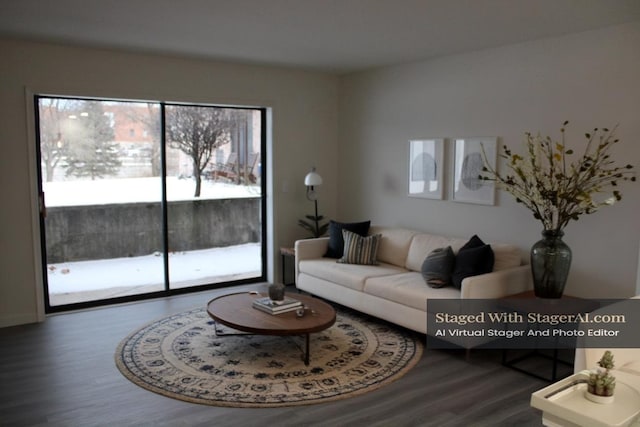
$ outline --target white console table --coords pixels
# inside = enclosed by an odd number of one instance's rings
[[[531,394],[531,406],[542,411],[542,424],[549,427],[640,427],[640,376],[618,371],[613,372],[616,378],[615,397],[613,403],[601,404],[592,402],[584,396],[587,386],[588,371],[582,371]]]

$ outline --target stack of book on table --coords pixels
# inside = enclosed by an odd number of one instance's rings
[[[274,315],[296,310],[303,306],[301,302],[292,298],[286,297],[283,301],[279,301],[275,302],[268,297],[261,297],[263,298],[258,298],[253,301],[253,307],[260,310]]]

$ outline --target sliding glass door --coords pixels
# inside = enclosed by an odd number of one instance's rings
[[[262,221],[264,214],[261,155],[264,145],[264,110],[124,101],[36,96],[43,260],[48,311],[170,294],[175,290],[196,289],[264,279],[264,243]]]
[[[174,160],[167,163],[167,185],[169,269],[169,283],[172,288],[179,288],[262,277],[262,228],[261,217],[262,195],[260,163],[262,124],[260,110],[203,106],[167,105],[165,109],[166,125],[167,157]]]

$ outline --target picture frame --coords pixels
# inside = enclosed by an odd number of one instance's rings
[[[457,202],[491,205],[495,205],[495,182],[484,180],[479,178],[483,170],[485,154],[488,163],[495,169],[497,156],[497,137],[471,137],[467,138],[453,138],[453,168],[452,199]]]
[[[408,189],[408,196],[413,197],[431,199],[442,199],[444,194],[444,183],[443,179],[444,175],[444,151],[445,147],[443,138],[426,138],[422,139],[413,139],[409,141],[409,148]]]

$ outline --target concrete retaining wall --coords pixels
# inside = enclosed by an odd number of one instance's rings
[[[59,207],[48,208],[45,222],[48,263],[115,258],[146,255],[162,251],[162,212],[160,203],[131,203],[123,204]],[[261,219],[260,198],[235,198],[174,202],[168,202],[169,251],[180,251],[222,247],[260,241]]]

